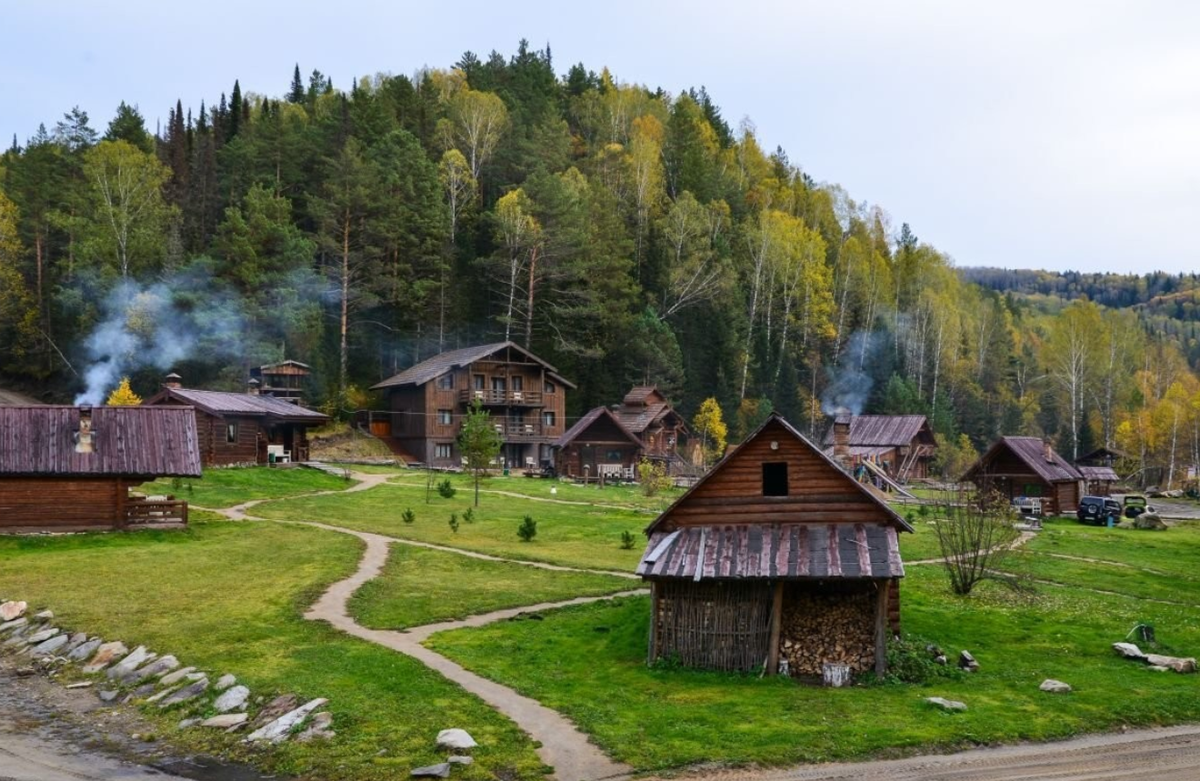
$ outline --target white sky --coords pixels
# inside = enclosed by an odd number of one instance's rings
[[[897,230],[902,222],[963,265],[1132,272],[1200,270],[1200,252],[1192,234],[1200,216],[1200,3],[1174,0],[1002,0],[820,0],[617,4],[460,0],[454,3],[354,0],[331,3],[214,0],[173,11],[170,3],[129,0],[118,3],[0,1],[0,24],[6,31],[0,53],[0,142],[6,148],[15,132],[22,145],[42,121],[50,128],[74,104],[86,110],[101,133],[120,99],[138,105],[152,130],[179,98],[194,110],[202,98],[211,104],[239,78],[243,90],[280,96],[287,89],[295,62],[305,77],[317,67],[345,89],[354,77],[382,72],[410,74],[421,66],[450,67],[466,50],[510,56],[523,36],[534,49],[550,44],[559,75],[577,61],[598,72],[606,64],[619,80],[677,91],[704,84],[732,127],[749,116],[765,149],[780,145],[815,180],[839,183],[856,199],[886,208]]]

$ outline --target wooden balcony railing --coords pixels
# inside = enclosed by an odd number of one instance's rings
[[[125,508],[125,521],[127,526],[166,523],[178,523],[186,525],[188,520],[188,505],[186,501],[174,500],[131,499]]]
[[[541,423],[505,423],[497,422],[493,424],[497,431],[507,441],[516,441],[537,439],[546,436],[545,429]]]
[[[484,406],[516,406],[539,407],[543,405],[543,394],[539,391],[477,389],[460,391],[459,400],[465,404],[471,404],[478,398]]]

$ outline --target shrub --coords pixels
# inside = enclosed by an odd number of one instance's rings
[[[672,481],[666,474],[665,466],[661,463],[643,459],[638,465],[637,470],[640,484],[644,495],[648,497],[654,496],[661,491],[671,487]]]
[[[469,523],[473,523],[475,519],[474,508],[469,506],[463,514],[463,520]]]
[[[524,542],[531,542],[537,533],[537,523],[531,516],[525,515],[523,520],[517,531],[518,537]]]
[[[450,478],[445,478],[437,484],[437,493],[444,498],[449,499],[454,497],[456,493],[456,489],[452,485]]]
[[[404,523],[408,524],[412,524],[415,520],[415,514],[411,508],[406,508],[402,514],[402,519]]]
[[[635,542],[635,535],[626,530],[621,533],[621,548],[626,550],[633,549]]]
[[[937,679],[952,679],[961,678],[963,674],[955,664],[951,661],[943,665],[936,661],[936,645],[922,638],[906,634],[903,638],[894,638],[889,641],[886,654],[887,658],[887,671],[883,677],[875,680],[879,683],[894,683],[921,684]],[[863,678],[870,681],[874,674],[869,674]]]
[[[456,513],[451,513],[449,520],[449,527],[453,533],[457,533],[460,525],[458,517]]]

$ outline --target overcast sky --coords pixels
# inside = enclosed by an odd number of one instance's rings
[[[1033,0],[865,0],[605,3],[345,0],[328,3],[211,0],[186,6],[134,0],[119,3],[49,2],[0,2],[6,33],[0,53],[0,135],[5,147],[15,133],[22,145],[42,121],[49,127],[76,104],[102,132],[120,100],[138,104],[152,131],[179,97],[187,108],[214,102],[239,79],[243,90],[278,96],[286,90],[296,62],[305,76],[317,67],[344,89],[354,77],[381,72],[411,74],[422,66],[450,67],[464,51],[513,53],[522,36],[536,49],[550,44],[559,75],[576,61],[597,72],[606,65],[618,80],[671,91],[704,84],[732,127],[749,117],[765,149],[779,146],[814,179],[843,185],[854,199],[883,206],[897,231],[902,221],[961,265],[1130,272],[1200,270],[1195,229],[1200,219],[1200,3],[1187,1]]]

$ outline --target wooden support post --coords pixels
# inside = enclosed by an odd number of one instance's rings
[[[887,579],[876,580],[877,592],[875,626],[875,673],[881,677],[886,671],[886,659],[888,624],[888,595],[890,583]]]
[[[648,654],[648,664],[653,664],[657,658],[657,641],[659,634],[660,614],[659,610],[660,592],[658,581],[651,581],[650,585],[651,591],[651,615],[649,625]]]
[[[779,666],[779,655],[782,615],[783,581],[777,581],[774,590],[772,610],[770,622],[770,629],[767,668],[767,673],[773,675],[778,674]]]

